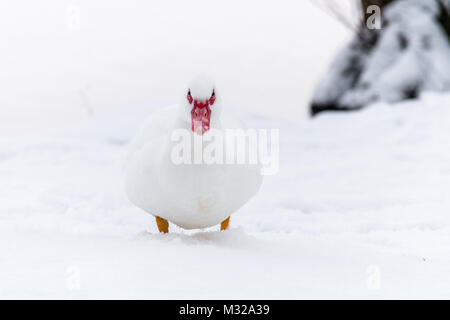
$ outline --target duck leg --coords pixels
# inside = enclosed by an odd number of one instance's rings
[[[155,215],[157,225],[159,232],[164,233],[168,233],[169,231],[169,225],[168,221],[160,217],[156,216]]]
[[[221,225],[220,230],[223,231],[227,229],[229,225],[230,217],[228,217],[228,218],[221,222]]]

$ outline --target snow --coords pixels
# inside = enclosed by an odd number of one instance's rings
[[[216,227],[205,230],[185,231],[172,225],[169,235],[158,234],[153,217],[136,208],[126,199],[122,184],[122,165],[128,142],[146,115],[157,107],[156,103],[125,105],[68,128],[22,137],[0,137],[0,235],[0,298],[188,298],[448,298],[450,291],[448,271],[450,267],[450,199],[447,194],[450,183],[450,133],[448,126],[450,95],[427,93],[418,100],[391,105],[378,103],[362,111],[342,114],[324,113],[313,119],[299,124],[234,109],[249,127],[280,128],[280,170],[277,175],[266,177],[260,193],[232,217],[230,231],[220,233]]]

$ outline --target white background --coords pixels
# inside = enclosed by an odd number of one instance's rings
[[[309,99],[317,80],[326,70],[329,62],[348,37],[348,31],[335,20],[309,1],[217,1],[205,0],[183,1],[95,0],[77,1],[44,0],[40,1],[5,1],[0,4],[0,116],[0,134],[8,135],[28,132],[50,127],[57,127],[85,118],[91,108],[97,113],[109,108],[138,101],[160,101],[162,105],[178,102],[187,81],[199,72],[211,73],[215,77],[225,102],[238,107],[296,120],[306,118]]]

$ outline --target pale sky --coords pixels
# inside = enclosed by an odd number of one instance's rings
[[[161,101],[161,105],[176,103],[184,92],[184,87],[189,78],[200,72],[207,72],[215,77],[225,104],[299,121],[306,117],[308,102],[316,82],[326,70],[337,49],[344,45],[350,34],[340,23],[307,1],[276,1],[246,0],[234,1],[196,0],[192,1],[84,0],[73,1],[51,0],[29,1],[5,1],[0,4],[1,51],[0,74],[0,131],[2,135],[30,132],[50,127],[60,127],[86,118],[91,107],[97,113],[134,101]]]

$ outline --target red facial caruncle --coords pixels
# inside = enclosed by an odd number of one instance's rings
[[[193,98],[189,88],[188,92],[187,97],[189,104],[193,105],[191,112],[192,127],[192,131],[198,134],[202,135],[210,129],[211,110],[210,106],[211,107],[214,103],[216,99],[214,89],[211,96],[209,99],[202,100]]]

